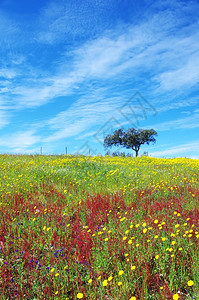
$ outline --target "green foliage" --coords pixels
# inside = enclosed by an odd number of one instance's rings
[[[141,145],[145,144],[154,143],[156,142],[155,136],[157,136],[157,132],[153,129],[149,129],[145,130],[141,129],[129,128],[126,132],[122,129],[115,130],[113,134],[111,135],[107,135],[104,140],[104,144],[105,148],[115,146],[123,146],[127,148],[128,149],[130,148],[136,152],[136,156],[138,156],[138,153]]]

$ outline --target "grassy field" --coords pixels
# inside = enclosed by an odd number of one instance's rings
[[[62,299],[107,299],[137,300],[150,299],[198,299],[199,284],[198,271],[198,243],[199,233],[198,222],[199,212],[198,208],[199,192],[199,160],[183,159],[157,159],[148,157],[132,158],[110,157],[58,156],[18,156],[0,155],[1,194],[0,192],[0,299]]]

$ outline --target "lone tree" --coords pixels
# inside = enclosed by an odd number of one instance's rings
[[[104,140],[104,146],[105,148],[114,146],[118,146],[120,145],[128,149],[130,148],[136,152],[136,158],[138,155],[138,153],[141,145],[145,144],[149,144],[150,142],[155,143],[156,141],[155,137],[153,136],[157,136],[157,132],[153,129],[148,129],[148,130],[129,128],[126,132],[122,129],[115,130],[112,135],[107,135]]]

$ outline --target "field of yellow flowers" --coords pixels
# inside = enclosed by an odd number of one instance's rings
[[[198,225],[199,209],[199,160],[181,158],[175,159],[162,159],[146,157],[131,158],[111,157],[94,157],[78,156],[0,155],[0,162],[0,286],[0,299],[28,299],[35,300],[62,299],[122,300],[189,299],[198,299],[199,283],[198,245],[199,231]]]

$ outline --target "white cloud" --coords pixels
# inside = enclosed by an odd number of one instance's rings
[[[41,140],[42,139],[38,136],[36,136],[34,131],[32,130],[27,130],[29,131],[17,132],[12,134],[8,136],[9,135],[3,135],[0,140],[0,146],[7,147],[13,149],[15,148],[20,149],[25,149],[28,147],[33,145]]]
[[[11,69],[2,68],[1,70],[0,68],[0,77],[2,77],[6,79],[13,79],[16,75],[16,71]]]
[[[149,126],[153,128],[156,130],[161,131],[167,131],[179,129],[189,129],[198,128],[199,126],[199,114],[195,113],[190,116],[183,118],[176,119],[171,121],[168,121],[152,125]]]
[[[198,152],[199,150],[199,142],[198,140],[191,143],[184,144],[173,147],[172,148],[160,151],[151,152],[151,155],[156,157],[169,156],[175,155],[180,156],[183,152],[186,156],[186,153]]]

